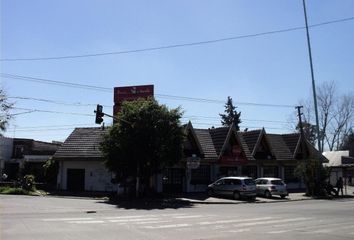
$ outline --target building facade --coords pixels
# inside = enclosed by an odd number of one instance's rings
[[[289,188],[302,188],[306,187],[294,175],[294,170],[299,163],[319,156],[318,152],[311,144],[296,133],[288,134],[268,134],[264,129],[242,132],[237,132],[233,126],[228,127],[204,129],[195,129],[190,121],[185,127],[184,157],[174,166],[164,169],[158,175],[154,176],[154,187],[157,192],[175,193],[182,192],[200,192],[205,191],[207,185],[223,176],[247,176],[255,178],[262,177],[278,177],[284,179]],[[117,187],[111,180],[115,177],[104,167],[102,154],[98,148],[104,135],[108,133],[108,129],[94,128],[76,128],[52,158],[59,162],[58,187],[63,190],[84,191],[116,191]]]

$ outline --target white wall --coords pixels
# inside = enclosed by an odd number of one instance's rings
[[[67,169],[85,169],[85,191],[117,191],[117,185],[111,183],[112,174],[106,169],[101,161],[60,161],[58,177],[59,189],[63,190],[67,190]]]

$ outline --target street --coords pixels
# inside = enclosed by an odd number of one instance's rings
[[[145,208],[140,206],[127,208],[108,203],[103,200],[73,198],[20,196],[0,195],[0,239],[5,240],[14,239],[18,240],[25,239],[101,239],[240,239],[272,239],[276,238],[289,239],[316,239],[329,240],[354,238],[354,199],[316,200],[310,200],[287,202],[264,203],[222,204],[203,204],[179,205]]]

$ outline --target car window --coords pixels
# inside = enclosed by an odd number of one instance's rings
[[[238,179],[234,179],[232,180],[234,185],[241,185],[241,181]]]
[[[283,181],[281,180],[273,180],[272,179],[271,184],[276,185],[284,185]]]
[[[255,185],[255,183],[253,179],[244,179],[245,186],[246,185]]]
[[[224,182],[224,180],[219,180],[215,182],[215,185],[222,185]]]
[[[230,179],[225,179],[224,182],[225,185],[233,185],[233,181]]]

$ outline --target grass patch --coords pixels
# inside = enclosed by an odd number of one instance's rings
[[[0,187],[0,194],[20,195],[31,195],[40,196],[45,195],[47,194],[43,191],[36,190],[32,191],[29,191],[22,188],[4,187]]]

